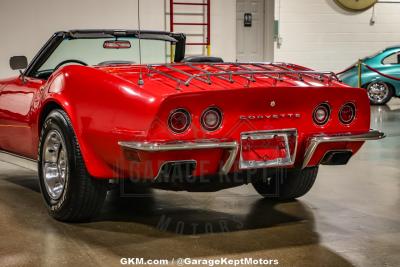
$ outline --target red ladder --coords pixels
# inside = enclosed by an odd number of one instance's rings
[[[170,0],[170,32],[174,32],[176,26],[197,26],[206,27],[206,34],[202,34],[203,38],[203,42],[187,42],[186,45],[206,46],[207,55],[210,56],[211,51],[210,28],[211,17],[210,12],[210,4],[211,0],[203,0],[203,2],[184,2],[183,0],[179,1]],[[174,17],[178,15],[182,15],[189,16],[191,15],[196,16],[201,15],[206,18],[204,22],[201,23],[197,22],[175,22]],[[197,13],[181,12],[179,13],[175,12],[175,6],[179,6],[177,5],[184,6],[201,6],[205,7],[205,12],[201,13]]]

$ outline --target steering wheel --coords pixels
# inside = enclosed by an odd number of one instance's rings
[[[69,63],[76,63],[84,66],[88,66],[88,64],[80,60],[72,59],[67,59],[69,60],[65,60],[59,63],[54,69],[54,71],[55,71],[62,66]]]

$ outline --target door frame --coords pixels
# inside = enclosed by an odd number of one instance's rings
[[[264,30],[263,31],[263,57],[263,61],[273,62],[274,58],[275,50],[274,52],[275,45],[274,34],[275,12],[275,0],[264,0],[264,6],[263,15],[264,19],[263,26]],[[237,20],[237,12],[235,12],[235,25]],[[238,30],[237,27],[235,33],[237,38],[238,34],[237,35]],[[237,0],[235,2],[235,11],[237,7]],[[237,60],[237,46],[236,51],[235,57]],[[237,39],[236,40],[235,44],[237,43]]]
[[[263,60],[265,61],[269,61],[273,62],[274,60],[274,50],[275,46],[274,37],[275,12],[275,0],[264,0],[264,43],[263,56],[264,56]]]

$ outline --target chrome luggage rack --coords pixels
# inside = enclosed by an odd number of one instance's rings
[[[215,77],[224,81],[231,83],[235,83],[234,76],[239,76],[247,81],[247,86],[249,86],[251,82],[257,82],[257,76],[261,76],[274,79],[274,85],[276,85],[278,81],[283,81],[283,76],[287,76],[300,81],[305,82],[304,77],[323,82],[326,78],[329,83],[335,80],[340,82],[340,80],[334,72],[325,71],[299,70],[293,69],[289,67],[297,68],[299,67],[294,65],[283,63],[175,63],[173,64],[151,64],[146,67],[149,69],[148,75],[150,76],[154,73],[161,75],[177,82],[177,90],[180,90],[181,85],[189,86],[192,81],[195,80],[211,85],[212,81],[211,77]],[[192,74],[176,67],[178,66],[185,66],[199,72],[198,74]],[[187,79],[179,78],[170,74],[171,72],[175,72],[188,77]],[[199,67],[200,65],[210,67],[216,70],[215,72],[211,72]],[[224,68],[223,66],[234,67],[241,69],[235,71]],[[162,67],[168,69],[168,73],[157,68]],[[277,67],[280,70],[275,70]],[[273,66],[275,69],[271,69]]]

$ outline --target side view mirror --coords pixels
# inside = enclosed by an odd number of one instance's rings
[[[28,61],[26,56],[12,56],[9,61],[11,69],[14,70],[19,70],[26,69],[28,65]]]

